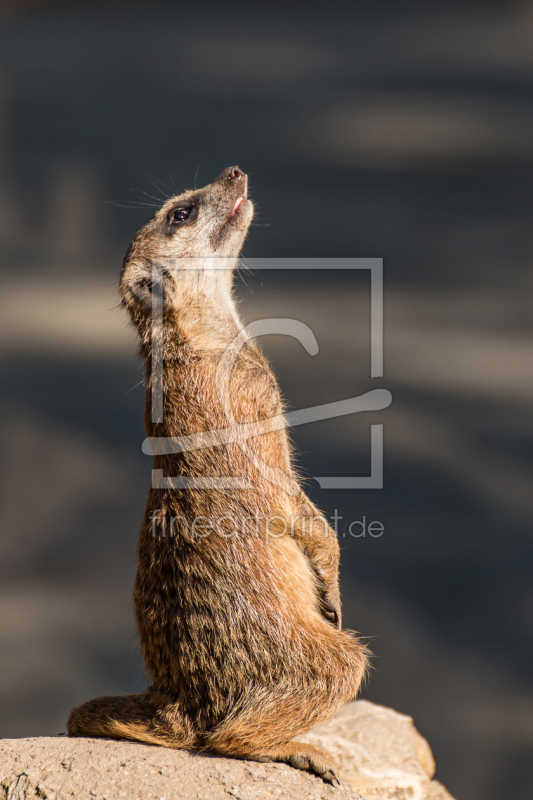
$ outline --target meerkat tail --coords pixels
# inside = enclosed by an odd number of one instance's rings
[[[172,748],[185,749],[193,746],[197,737],[188,721],[179,713],[174,704],[170,704],[161,698],[159,702],[157,696],[145,694],[129,695],[122,697],[99,697],[85,703],[71,711],[67,724],[68,736],[104,737],[125,739]]]

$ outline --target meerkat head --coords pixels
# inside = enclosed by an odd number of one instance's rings
[[[135,237],[124,258],[120,283],[122,299],[136,325],[140,325],[152,312],[154,290],[161,285],[165,310],[180,309],[205,299],[228,294],[233,271],[253,216],[253,206],[247,196],[248,177],[237,167],[229,167],[222,172],[214,182],[199,190],[185,192],[166,201]]]

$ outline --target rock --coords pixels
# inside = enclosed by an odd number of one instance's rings
[[[299,739],[319,744],[330,751],[337,762],[343,786],[338,790],[313,775],[282,764],[253,762],[163,748],[133,742],[100,739],[45,737],[0,741],[0,799],[5,800],[25,800],[36,797],[42,800],[122,800],[267,800],[274,797],[284,800],[359,800],[380,797],[408,798],[412,800],[454,800],[441,785],[431,780],[435,767],[429,744],[416,731],[411,718],[365,701],[357,701],[344,707],[329,721]]]
[[[435,764],[429,744],[415,728],[412,718],[385,707],[361,700],[346,705],[327,722],[298,738],[328,750],[334,757],[341,780],[349,785],[366,798],[383,796],[409,800],[454,800],[441,784],[433,780]]]
[[[5,800],[26,800],[30,798],[48,800],[155,800],[300,800],[357,800],[358,795],[347,785],[337,790],[311,774],[297,770],[284,764],[270,763],[265,764],[169,749],[132,742],[81,738],[43,738],[0,741],[0,799]]]

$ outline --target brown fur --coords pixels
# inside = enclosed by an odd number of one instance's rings
[[[330,756],[316,748],[291,740],[327,718],[355,696],[366,668],[366,649],[351,632],[341,631],[338,580],[339,549],[335,533],[299,487],[292,463],[285,429],[260,434],[247,441],[252,458],[239,441],[154,457],[154,467],[167,476],[243,476],[250,484],[246,489],[150,489],[140,536],[134,598],[140,640],[152,684],[142,695],[96,698],[70,712],[68,734],[127,738],[170,747],[207,749],[227,755],[258,760],[283,760],[337,782]],[[121,279],[121,295],[139,334],[147,371],[146,429],[150,437],[183,437],[198,432],[228,429],[228,408],[238,423],[254,423],[283,413],[279,392],[272,370],[253,341],[246,342],[238,354],[226,385],[230,397],[220,397],[219,364],[242,327],[231,297],[232,272],[253,215],[253,206],[247,198],[232,217],[235,200],[246,194],[247,177],[236,168],[228,168],[212,185],[168,200],[136,237],[125,256]],[[162,422],[152,422],[152,364],[151,281],[155,264],[162,266],[164,286],[163,325],[154,333],[163,352],[164,411]],[[284,475],[297,492],[269,478],[269,467]],[[175,208],[192,207],[188,221],[175,220]],[[191,529],[194,518],[201,526]]]

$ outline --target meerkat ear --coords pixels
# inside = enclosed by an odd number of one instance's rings
[[[129,292],[136,305],[146,312],[150,311],[152,307],[152,298],[153,282],[151,278],[147,276],[141,277],[131,282],[128,287]]]
[[[124,281],[124,292],[127,305],[132,304],[145,313],[151,313],[153,306],[154,293],[156,301],[159,299],[158,305],[162,302],[166,307],[168,293],[172,290],[173,284],[172,280],[166,269],[163,269],[162,280],[155,278],[150,274],[146,272],[131,276]]]

